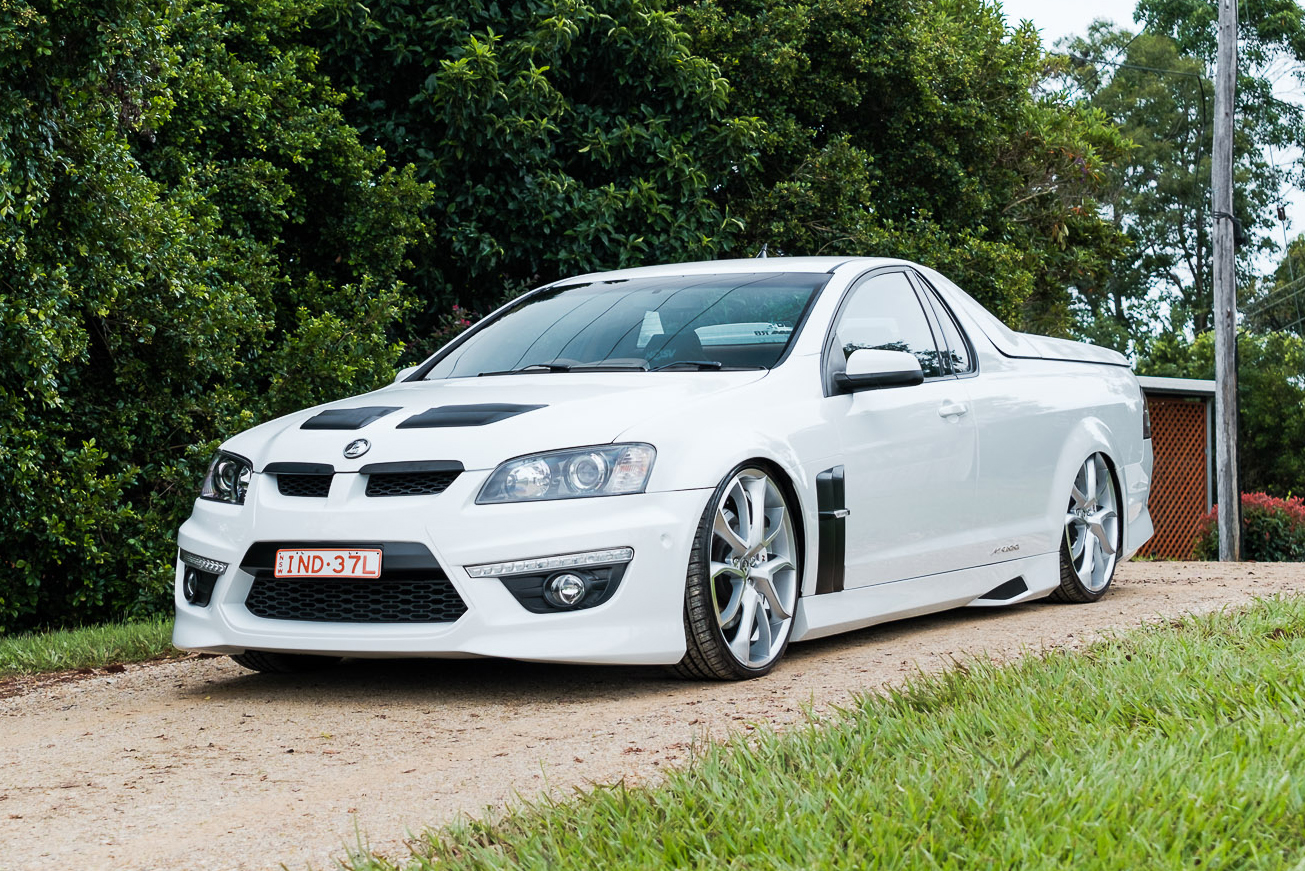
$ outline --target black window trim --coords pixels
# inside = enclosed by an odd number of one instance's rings
[[[834,382],[834,376],[845,370],[846,360],[841,353],[833,354],[836,343],[836,329],[854,293],[865,283],[882,275],[893,273],[903,273],[914,293],[935,343],[935,351],[940,354],[940,364],[942,360],[940,348],[947,346],[939,341],[940,328],[933,322],[933,311],[922,296],[920,286],[911,279],[915,272],[906,264],[891,264],[870,269],[855,277],[844,292],[835,311],[828,324],[821,355],[822,386],[825,398],[841,394]],[[928,383],[957,378],[954,374],[947,373],[939,376],[926,377],[923,383]]]
[[[940,347],[951,350],[941,326],[942,318],[949,317],[962,339],[971,367],[963,372],[951,372],[952,378],[965,379],[976,377],[979,373],[979,362],[973,341],[969,336],[962,323],[953,310],[924,276],[911,269],[910,273],[917,283],[917,289],[928,301],[932,314],[937,320],[938,343]],[[951,369],[950,358],[948,354],[948,368]]]

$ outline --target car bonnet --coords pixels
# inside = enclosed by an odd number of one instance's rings
[[[309,463],[330,465],[338,472],[350,472],[375,463],[444,461],[461,463],[465,469],[490,469],[506,459],[540,451],[609,443],[636,422],[674,413],[706,396],[739,388],[766,376],[766,369],[732,372],[598,373],[542,373],[396,384],[374,392],[288,415],[237,435],[223,447],[249,459],[260,473],[271,463]],[[363,439],[367,446],[355,445],[346,457],[346,448]]]

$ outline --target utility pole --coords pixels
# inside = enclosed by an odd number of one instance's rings
[[[1233,145],[1235,84],[1237,61],[1237,0],[1218,0],[1218,33],[1213,140],[1212,184],[1214,227],[1214,248],[1213,255],[1216,388],[1215,405],[1215,430],[1219,549],[1220,561],[1240,561],[1240,498],[1238,477],[1237,420],[1236,322],[1237,318],[1233,205]]]

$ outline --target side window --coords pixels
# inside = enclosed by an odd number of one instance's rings
[[[858,349],[876,349],[908,352],[916,356],[926,379],[945,374],[927,319],[916,294],[905,273],[893,272],[874,276],[859,284],[841,315],[835,330],[836,341],[845,358]]]
[[[974,371],[974,361],[969,347],[953,315],[944,303],[930,292],[929,299],[936,313],[947,348],[943,353],[944,361],[952,374],[963,375]]]

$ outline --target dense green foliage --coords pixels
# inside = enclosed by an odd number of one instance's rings
[[[1305,234],[1291,241],[1273,274],[1249,288],[1239,288],[1239,308],[1243,314],[1243,322],[1248,328],[1258,332],[1289,331],[1305,337]]]
[[[711,259],[739,226],[710,196],[729,174],[747,165],[757,130],[755,122],[739,118],[729,105],[730,88],[711,64],[690,52],[687,39],[671,15],[646,0],[518,0],[514,2],[381,0],[366,5],[335,0],[317,18],[324,68],[354,97],[345,108],[350,120],[370,141],[384,148],[393,166],[415,165],[417,177],[433,186],[433,198],[421,214],[427,232],[414,251],[413,285],[420,289],[424,307],[405,322],[417,357],[436,349],[429,336],[450,304],[457,302],[485,311],[511,291],[580,272],[663,261]]]
[[[1293,333],[1256,334],[1242,331],[1238,336],[1239,478],[1242,491],[1262,491],[1281,496],[1305,494],[1305,338]],[[1148,354],[1136,364],[1141,375],[1214,379],[1214,333],[1206,332],[1191,341],[1177,334],[1162,335],[1153,342]]]
[[[1210,181],[1213,134],[1216,4],[1207,0],[1140,0],[1136,16],[1147,24],[1140,32],[1099,20],[1085,36],[1065,41],[1060,47],[1081,59],[1066,70],[1066,91],[1085,105],[1104,111],[1134,143],[1128,159],[1107,170],[1108,183],[1102,198],[1115,225],[1128,236],[1131,244],[1097,281],[1078,282],[1078,332],[1101,344],[1144,353],[1149,335],[1168,331],[1202,333],[1212,328],[1212,226]],[[1288,156],[1305,143],[1305,109],[1274,97],[1275,80],[1282,79],[1282,62],[1305,60],[1305,11],[1293,0],[1268,0],[1247,5],[1239,22],[1240,52],[1234,149],[1234,210],[1248,239],[1238,252],[1238,271],[1249,287],[1254,257],[1276,247],[1269,234],[1277,228],[1277,209],[1287,187],[1302,184],[1302,167]]]
[[[1263,601],[1241,613],[1219,613],[1146,629],[1072,653],[1057,651],[1002,667],[982,659],[857,702],[850,709],[779,736],[761,729],[706,748],[701,758],[657,787],[602,786],[569,801],[521,807],[497,818],[469,820],[427,836],[413,858],[396,863],[355,855],[354,869],[657,868],[748,869],[1120,869],[1294,869],[1305,851],[1305,783],[1297,775],[1305,761],[1305,599]]]
[[[367,387],[392,376],[397,350],[385,331],[404,304],[397,278],[424,191],[409,175],[385,168],[381,153],[361,146],[334,106],[340,100],[294,35],[306,6],[292,2],[184,3],[172,6],[150,0],[78,4],[4,0],[0,7],[0,479],[0,528],[4,529],[0,582],[0,629],[150,612],[168,603],[174,535],[218,436],[314,400]]]
[[[234,431],[292,409],[375,386],[388,378],[401,354],[419,358],[465,319],[527,285],[590,269],[750,252],[764,242],[790,253],[909,254],[949,271],[1007,317],[1053,332],[1066,326],[1066,277],[1102,268],[1118,238],[1096,214],[1094,192],[1124,142],[1099,113],[1033,94],[1044,71],[1033,31],[1008,32],[995,8],[975,0],[699,2],[673,11],[656,0],[534,0],[355,4],[337,0],[87,0],[0,0],[0,517],[5,554],[0,573],[0,630],[148,613],[167,607],[173,537],[215,444]]]
[[[1278,498],[1261,493],[1243,493],[1241,499],[1241,551],[1243,559],[1266,562],[1294,561],[1305,562],[1305,504],[1300,497]],[[1194,552],[1197,559],[1217,560],[1219,556],[1218,506],[1204,519],[1196,538]]]
[[[1104,268],[1119,240],[1112,226],[1098,217],[1095,197],[1108,163],[1122,156],[1126,143],[1097,110],[1035,93],[1047,70],[1033,29],[1007,30],[999,7],[979,0],[810,0],[695,0],[680,11],[696,50],[715,62],[735,89],[735,106],[765,123],[757,166],[734,174],[717,195],[745,225],[737,252],[747,254],[765,244],[786,254],[873,254],[906,256],[937,267],[1011,322],[1045,332],[1060,333],[1067,327],[1067,285],[1072,278]]]

